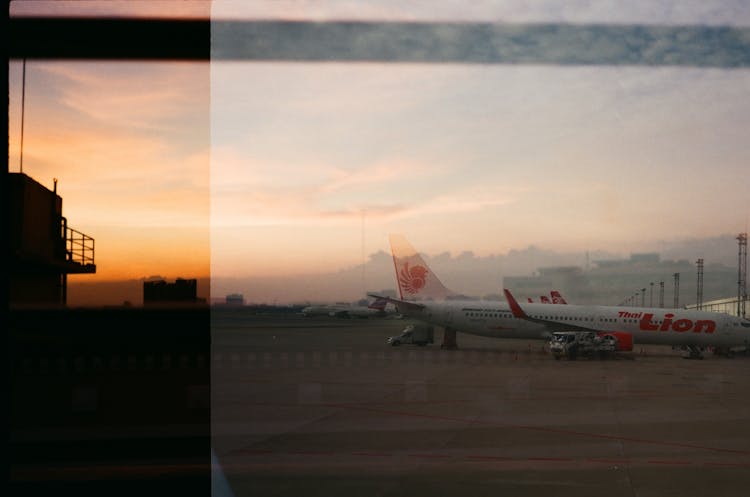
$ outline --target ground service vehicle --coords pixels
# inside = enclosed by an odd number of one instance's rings
[[[558,361],[562,356],[574,361],[578,357],[591,357],[595,356],[604,357],[614,353],[618,349],[617,342],[615,337],[607,334],[604,335],[593,332],[582,331],[584,332],[554,332],[549,343],[550,351]]]
[[[400,335],[392,336],[387,339],[387,343],[393,346],[397,346],[403,344],[415,344],[421,346],[433,343],[434,341],[434,328],[425,324],[420,323],[416,324],[410,324],[404,329]]]

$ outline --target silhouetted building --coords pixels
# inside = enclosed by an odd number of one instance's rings
[[[50,190],[23,173],[8,173],[9,257],[9,300],[11,305],[65,305],[67,300],[67,274],[96,273],[94,255],[94,239],[69,227],[66,219],[62,214],[62,198],[54,191]]]
[[[231,294],[226,296],[226,304],[229,305],[233,305],[240,306],[244,305],[245,301],[244,300],[244,296],[241,294]]]
[[[144,305],[161,304],[189,304],[203,302],[197,296],[197,280],[177,278],[174,283],[169,283],[164,280],[145,281],[143,285],[143,299]]]
[[[741,317],[738,312],[738,298],[734,296],[701,303],[700,310],[714,312],[719,312]],[[699,308],[697,304],[683,306],[687,309],[695,310]]]

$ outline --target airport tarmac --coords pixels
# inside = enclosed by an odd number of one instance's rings
[[[385,338],[400,332],[408,321],[385,319],[355,320],[293,316],[257,316],[234,310],[212,312],[212,446],[223,473],[213,478],[217,495],[311,496],[362,495],[396,496],[407,495],[527,495],[584,496],[747,495],[750,483],[750,359],[741,355],[732,359],[706,354],[705,360],[684,360],[683,353],[664,346],[635,346],[635,352],[606,360],[555,361],[540,341],[502,340],[457,334],[459,350],[441,350],[442,332],[437,331],[434,345],[389,347]]]

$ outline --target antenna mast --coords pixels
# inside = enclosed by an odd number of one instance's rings
[[[745,317],[747,294],[747,232],[743,233],[740,233],[737,238],[739,245],[738,281],[738,302],[737,313],[739,317]]]
[[[21,125],[20,152],[20,172],[23,173],[23,155],[24,133],[25,104],[25,92],[26,70],[26,58],[23,59],[22,80],[22,88]]]
[[[700,258],[696,261],[697,267],[697,287],[696,304],[698,310],[702,310],[703,296],[703,286],[704,264],[704,258]]]
[[[361,221],[362,219],[361,228],[361,235],[362,269],[362,289],[363,295],[367,295],[366,280],[365,274],[366,260],[365,237],[365,209],[363,208],[361,212]]]

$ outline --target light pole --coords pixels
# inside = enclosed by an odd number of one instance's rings
[[[653,289],[654,283],[652,282],[650,282],[650,307],[653,307]]]
[[[660,284],[659,303],[659,307],[662,308],[664,307],[664,285],[665,285],[664,281],[660,281],[659,286]]]

